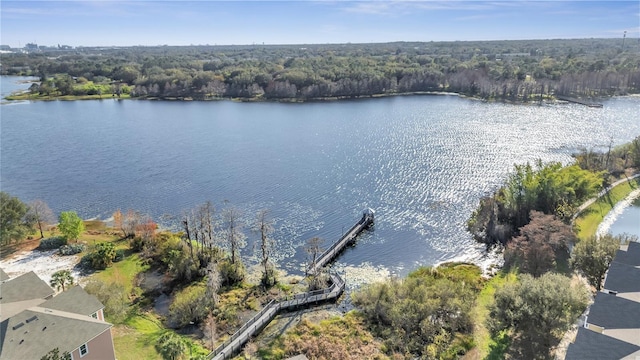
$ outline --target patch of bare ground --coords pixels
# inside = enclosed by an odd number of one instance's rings
[[[40,239],[36,238],[31,239],[27,239],[22,241],[0,246],[0,260],[4,261],[8,261],[14,257],[19,256],[25,253],[32,251],[38,247],[40,243]]]
[[[57,250],[37,251],[39,250],[26,250],[14,254],[6,259],[0,260],[0,266],[11,278],[33,271],[44,281],[48,283],[53,273],[60,270],[71,270],[73,278],[77,281],[83,280],[83,275],[74,267],[79,261],[79,256],[62,256],[57,254]]]

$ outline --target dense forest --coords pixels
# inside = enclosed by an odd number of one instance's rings
[[[72,50],[1,54],[2,75],[34,75],[41,78],[41,83],[33,85],[30,90],[32,96],[124,95],[137,98],[198,99],[234,98],[260,100],[302,100],[375,96],[406,93],[447,91],[490,100],[519,101],[535,101],[545,97],[563,96],[586,97],[608,96],[640,92],[640,42],[636,39],[577,39],[573,40],[536,40],[465,42],[404,42],[373,44],[275,45],[96,48],[80,47]]]

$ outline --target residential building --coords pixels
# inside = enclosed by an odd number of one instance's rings
[[[104,306],[94,297],[85,292],[80,286],[75,286],[55,296],[53,290],[34,273],[30,272],[0,283],[0,360],[26,360],[39,359],[57,347],[60,353],[69,352],[73,360],[115,359],[111,330],[112,325],[104,321]]]
[[[586,315],[584,326],[579,328],[574,342],[569,345],[565,359],[570,360],[586,359],[613,360],[640,360],[640,243],[633,242],[623,246],[617,253],[606,274],[602,291],[598,292]]]

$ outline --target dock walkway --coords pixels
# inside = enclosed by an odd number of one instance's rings
[[[565,96],[557,96],[557,99],[570,102],[579,104],[594,108],[602,108],[604,104],[598,103],[597,103],[587,100],[581,99]]]
[[[333,260],[337,255],[343,251],[345,247],[354,241],[355,239],[361,232],[372,224],[374,220],[374,211],[368,208],[363,214],[359,222],[357,223],[350,229],[336,242],[319,256],[314,267],[309,269],[309,274],[315,274]]]
[[[290,298],[279,301],[273,300],[268,303],[228,339],[207,356],[207,359],[220,360],[228,359],[238,352],[247,341],[259,332],[278,315],[279,311],[286,311],[308,306],[338,298],[344,291],[346,283],[338,274],[330,274],[331,285],[323,289],[297,294]],[[331,261],[366,228],[374,222],[374,210],[367,209],[358,223],[355,225],[319,257],[315,267],[311,270],[315,273]]]

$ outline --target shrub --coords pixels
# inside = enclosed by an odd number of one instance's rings
[[[129,303],[124,285],[113,282],[108,284],[100,280],[90,280],[84,288],[86,292],[95,296],[105,307],[104,311],[109,320],[114,323],[119,323],[125,320],[128,314],[129,308],[128,302]]]
[[[232,286],[237,284],[243,281],[245,276],[245,269],[242,263],[238,262],[234,264],[228,260],[224,260],[219,264],[220,275],[222,280],[222,284],[228,286]]]
[[[188,287],[177,293],[169,309],[169,319],[172,325],[179,327],[185,326],[192,322],[197,323],[204,319],[206,316],[212,303],[211,298],[207,294],[206,287],[200,284]]]
[[[374,335],[383,339],[388,353],[394,352],[411,354],[411,357],[438,358],[445,358],[451,355],[465,352],[471,346],[464,341],[455,340],[470,336],[473,328],[471,317],[476,295],[480,288],[481,272],[476,266],[456,263],[448,263],[436,268],[419,268],[402,280],[392,279],[384,282],[371,284],[352,294],[353,303],[358,306]]]
[[[51,250],[60,248],[62,246],[67,244],[67,240],[63,237],[52,237],[50,238],[42,239],[40,242],[38,249],[41,250]]]
[[[94,253],[86,253],[81,259],[79,263],[79,265],[81,268],[89,270],[89,269],[93,269],[92,262],[93,257]]]
[[[115,257],[113,258],[113,262],[118,262],[124,259],[126,253],[124,249],[117,249],[115,253]]]
[[[490,306],[490,317],[488,325],[493,333],[497,333],[503,330],[513,330],[515,342],[511,345],[513,350],[520,352],[518,358],[524,358],[545,357],[550,355],[551,345],[557,343],[587,306],[589,297],[587,292],[582,284],[572,284],[571,279],[559,274],[547,273],[537,278],[525,274],[521,276],[520,282],[506,285],[495,292],[495,303]]]
[[[167,332],[159,337],[155,345],[156,349],[161,355],[163,359],[168,360],[172,360],[179,359],[187,350],[187,345],[185,341],[180,337],[170,332]]]
[[[60,247],[58,251],[60,255],[66,255],[64,256],[73,255],[83,252],[86,248],[87,247],[83,244],[68,244]]]
[[[101,270],[105,269],[113,263],[117,255],[117,251],[115,250],[115,246],[111,243],[100,243],[96,245],[94,250],[82,257],[80,262],[80,266],[86,269],[90,269]]]
[[[96,245],[96,249],[92,252],[91,263],[93,268],[97,270],[107,269],[106,268],[111,265],[116,256],[116,252],[114,244],[106,242],[104,243],[100,243]]]

